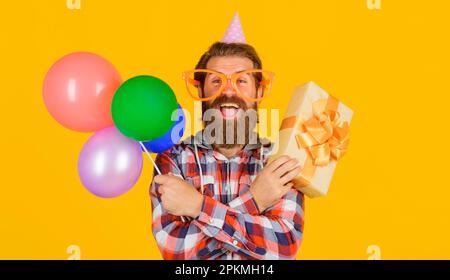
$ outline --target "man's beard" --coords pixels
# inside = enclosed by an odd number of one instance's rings
[[[203,137],[208,143],[220,148],[225,148],[230,149],[241,145],[245,145],[251,143],[257,143],[259,140],[253,130],[256,126],[258,119],[256,108],[256,103],[250,108],[248,108],[244,100],[235,95],[230,97],[225,95],[221,95],[210,104],[203,102],[202,105],[203,121],[205,128]],[[232,103],[237,105],[236,114],[233,119],[225,119],[222,114],[224,107],[220,106],[227,103]]]

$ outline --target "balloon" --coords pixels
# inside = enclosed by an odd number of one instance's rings
[[[176,98],[171,88],[163,81],[155,77],[149,76],[137,76],[126,81],[121,85],[114,95],[111,108],[113,120],[117,128],[126,136],[139,141],[149,141],[161,137],[172,127],[174,123],[171,119],[172,112],[177,109],[177,103]]]
[[[95,54],[83,52],[68,54],[56,62],[49,70],[44,80],[43,89],[43,95],[45,104],[49,112],[59,123],[68,128],[76,131],[85,132],[92,132],[113,125],[110,109],[113,96],[115,92],[120,85],[122,80],[119,74],[112,64],[103,58]]]
[[[176,118],[175,123],[169,131],[161,137],[147,142],[143,142],[143,143],[147,150],[156,153],[160,153],[169,149],[179,142],[183,135],[185,126],[185,118],[184,113],[180,105],[178,103],[178,108],[176,111],[177,115]]]
[[[96,132],[84,145],[78,159],[78,170],[79,176],[84,186],[92,193],[100,197],[108,198],[118,196],[128,191],[135,184],[141,173],[143,159],[139,143],[125,137],[114,127],[109,127]]]

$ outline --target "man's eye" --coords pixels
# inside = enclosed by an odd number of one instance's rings
[[[214,80],[211,82],[217,84],[221,82],[220,79],[215,79],[217,80]]]
[[[238,82],[241,83],[247,83],[247,81],[242,79],[239,79]]]

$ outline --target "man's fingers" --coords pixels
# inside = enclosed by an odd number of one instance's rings
[[[162,195],[164,192],[164,187],[165,186],[162,185],[158,186],[158,191],[157,189],[158,193]]]
[[[158,175],[154,177],[154,182],[158,184],[164,184],[169,180],[171,176],[169,175]]]
[[[292,188],[294,185],[294,183],[292,182],[290,182],[284,185],[284,187],[288,189]]]
[[[281,181],[280,181],[283,186],[293,179],[298,176],[301,171],[304,168],[301,166],[297,166],[297,167],[293,169],[280,178]]]
[[[265,168],[266,169],[270,172],[272,172],[278,168],[278,167],[286,162],[290,159],[290,157],[286,155],[282,155],[267,165]]]
[[[278,167],[273,173],[279,178],[280,178],[285,174],[292,170],[292,169],[296,167],[296,165],[300,162],[296,159],[294,157]]]
[[[281,187],[282,189],[282,198],[287,193],[293,188],[295,184],[293,182],[289,182],[287,183]]]
[[[155,183],[160,184],[165,184],[174,179],[179,179],[179,177],[170,173],[168,174],[162,175],[158,175],[154,177],[154,179]]]
[[[282,188],[282,196],[280,197],[283,197],[291,190],[294,185],[292,182],[292,185],[290,185],[289,183],[285,185]]]

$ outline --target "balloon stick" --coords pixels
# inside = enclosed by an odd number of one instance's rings
[[[140,141],[139,142],[141,146],[144,150],[150,159],[155,169],[160,176],[161,174],[161,172],[152,158],[150,154],[144,144]],[[182,216],[181,215],[181,219],[184,223],[185,222],[185,218]]]
[[[139,142],[141,146],[144,150],[148,156],[152,163],[155,169],[160,176],[161,174],[161,173],[159,169],[154,161],[151,156],[144,144],[140,141]]]

